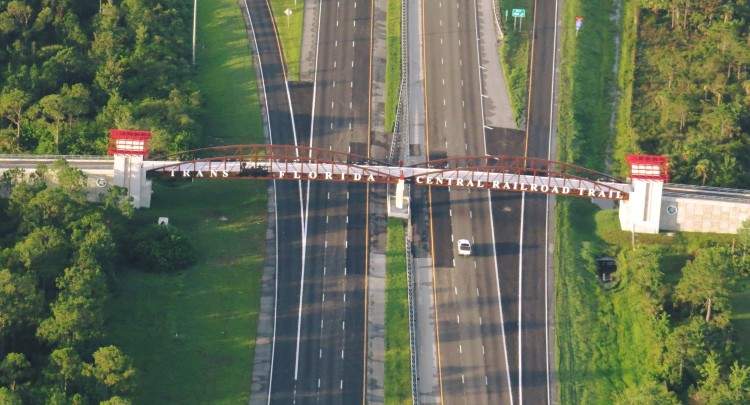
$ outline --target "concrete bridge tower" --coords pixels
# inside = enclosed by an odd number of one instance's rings
[[[632,186],[632,190],[627,201],[620,201],[619,217],[622,229],[640,233],[658,233],[660,228],[662,197],[664,184],[669,180],[668,165],[668,160],[665,156],[643,155],[630,155],[626,158],[630,166],[630,179]]]
[[[133,199],[133,204],[135,208],[149,207],[151,198],[151,181],[147,180],[144,168],[144,158],[148,153],[148,142],[151,137],[151,132],[145,131],[111,129],[110,134],[108,153],[114,157],[114,176],[113,181],[114,185],[126,188]]]

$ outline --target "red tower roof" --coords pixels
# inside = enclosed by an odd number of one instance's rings
[[[144,156],[148,154],[148,142],[151,137],[151,131],[133,130],[111,129],[110,134],[108,152],[109,155],[119,154]]]
[[[630,179],[660,180],[665,182],[669,182],[669,162],[668,157],[660,155],[650,155],[632,154],[627,156],[627,160],[630,166]]]

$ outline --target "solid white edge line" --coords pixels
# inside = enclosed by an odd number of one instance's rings
[[[550,198],[548,194],[546,198],[545,215],[545,274],[544,281],[545,285],[544,289],[545,313],[545,344],[546,354],[545,358],[546,364],[546,375],[547,403],[551,405],[550,360],[549,335],[549,315],[548,310],[549,306],[548,285],[549,281],[548,279],[550,270],[549,265],[549,228]],[[554,24],[552,66],[551,90],[549,124],[548,145],[548,160],[551,160],[552,154],[552,145],[554,113],[556,66],[556,61],[558,21],[558,0],[555,0],[555,13]]]
[[[298,323],[295,366],[295,381],[297,381],[298,374],[299,352],[302,311],[302,306],[304,286],[305,265],[306,245],[306,221],[304,221],[306,208],[303,203],[301,181],[298,184],[301,216],[300,220],[302,229],[301,232],[302,246],[301,261],[300,294],[298,316]],[[293,137],[295,146],[298,146],[298,141],[294,116],[293,108],[286,70],[285,62],[278,36],[276,36],[277,49],[281,57],[282,65],[281,63],[282,72],[290,114]],[[265,1],[270,17],[271,15],[271,22],[275,32],[278,32],[269,1]],[[249,6],[245,0],[246,8],[248,11],[248,17],[250,17]],[[299,157],[299,151],[295,148],[295,154]]]
[[[502,303],[502,298],[499,280],[499,266],[497,258],[497,252],[494,226],[493,207],[490,190],[487,190],[488,201],[489,205],[491,232],[493,251],[493,258],[495,269],[495,274],[501,325],[501,332],[503,347],[510,405],[514,405],[508,357],[507,343],[505,334],[504,317]],[[476,43],[478,71],[480,102],[480,110],[481,114],[484,150],[485,155],[487,155],[486,128],[489,128],[485,125],[484,104],[482,95],[483,91],[480,52],[480,39],[478,25],[478,14],[477,1],[474,0],[475,34],[477,39]]]
[[[275,280],[274,303],[274,314],[272,338],[271,357],[267,402],[270,405],[273,379],[273,372],[275,356],[275,344],[278,297],[278,271],[279,267],[278,240],[278,205],[276,189],[276,180],[273,181],[274,204],[275,236]],[[249,6],[245,0],[246,12],[250,26],[258,64],[258,70],[260,73],[262,91],[267,114],[268,104],[261,58],[254,29],[251,16],[249,12]],[[273,137],[270,117],[267,116],[267,124],[270,142],[273,144]]]
[[[522,310],[522,286],[523,264],[523,251],[525,204],[525,193],[523,191],[521,201],[521,218],[519,242],[519,257],[518,280],[519,289],[518,292],[518,367],[518,380],[519,404],[523,404],[522,373]]]

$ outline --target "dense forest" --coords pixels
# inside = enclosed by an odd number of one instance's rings
[[[633,95],[632,115],[633,149],[669,155],[672,161],[672,173],[675,181],[708,185],[750,187],[750,9],[747,0],[641,0],[641,4]]]
[[[750,367],[737,360],[741,358],[730,319],[732,315],[731,297],[738,287],[745,285],[750,273],[750,229],[745,226],[733,246],[710,245],[698,250],[693,258],[685,263],[677,274],[664,272],[670,262],[676,259],[675,253],[665,246],[651,246],[622,251],[619,256],[618,283],[614,298],[619,315],[620,345],[629,352],[624,363],[626,387],[615,400],[616,404],[676,404],[680,403],[725,404],[749,403],[750,399]]]
[[[0,153],[19,152],[79,154],[100,154],[106,152],[107,130],[113,127],[153,130],[152,150],[171,152],[187,149],[195,143],[201,131],[196,121],[201,98],[192,81],[188,59],[190,52],[190,26],[192,3],[178,0],[109,0],[91,1],[69,0],[0,0]]]
[[[113,188],[96,204],[86,201],[85,174],[60,161],[48,168],[43,167],[28,179],[12,171],[2,175],[0,189],[10,197],[0,200],[0,404],[33,403],[62,404],[108,403],[125,404],[136,383],[136,370],[126,354],[106,342],[104,309],[119,272],[138,267],[149,271],[169,271],[190,265],[195,254],[189,243],[174,228],[154,225],[135,228],[131,220],[134,210],[123,189]]]

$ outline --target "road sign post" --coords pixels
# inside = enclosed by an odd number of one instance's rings
[[[521,8],[519,9],[512,9],[512,13],[511,14],[514,19],[514,31],[516,28],[517,21],[518,22],[519,30],[522,30],[522,26],[523,18],[525,18],[525,9]],[[506,11],[506,16],[507,14],[507,9]]]
[[[290,18],[293,12],[292,11],[290,8],[286,8],[288,9],[285,9],[284,13],[287,17],[287,30],[288,32],[290,22]]]

